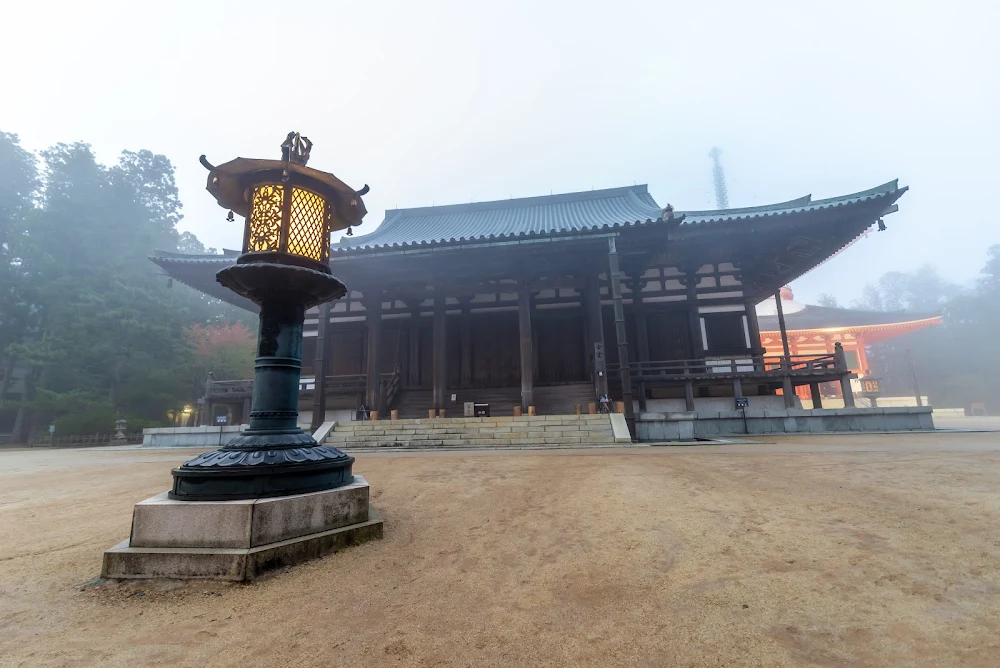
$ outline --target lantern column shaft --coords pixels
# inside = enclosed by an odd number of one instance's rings
[[[259,320],[258,355],[255,362],[255,373],[249,425],[249,429],[255,431],[282,431],[296,428],[298,415],[298,394],[301,371],[302,334],[304,319],[304,307],[300,304],[274,301],[262,303]]]

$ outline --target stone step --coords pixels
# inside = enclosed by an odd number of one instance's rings
[[[325,441],[341,448],[382,447],[432,448],[437,447],[483,447],[583,445],[614,444],[614,435],[609,415],[564,416],[538,416],[474,418],[451,418],[396,420],[381,420],[373,422],[350,422],[337,425]]]

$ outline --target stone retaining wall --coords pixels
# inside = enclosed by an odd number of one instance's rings
[[[247,425],[228,425],[226,426],[204,426],[160,428],[147,428],[143,430],[143,447],[193,447],[216,448],[224,445],[247,427]]]
[[[795,409],[752,411],[746,411],[746,425],[741,411],[725,411],[706,413],[643,413],[636,421],[637,438],[641,441],[665,441],[749,434],[856,432],[917,431],[934,429],[931,407],[889,407],[883,408]]]

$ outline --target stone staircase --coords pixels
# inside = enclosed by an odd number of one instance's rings
[[[538,415],[575,415],[575,405],[581,405],[583,412],[587,412],[587,403],[595,401],[593,386],[589,383],[572,383],[563,385],[541,386],[534,388],[534,401]],[[464,402],[469,401],[490,404],[492,416],[503,417],[512,415],[513,406],[519,406],[521,400],[520,387],[506,387],[502,388],[476,388],[448,390],[446,414],[448,418],[461,416]],[[418,419],[427,418],[429,409],[433,406],[433,399],[431,390],[419,390],[410,389],[401,391],[394,408],[399,411],[399,417],[403,419]],[[457,395],[456,401],[452,403],[449,396],[453,393]]]
[[[492,447],[537,447],[613,445],[616,441],[611,416],[606,414],[586,415],[471,418],[404,419],[338,423],[324,442],[339,448],[379,448]]]

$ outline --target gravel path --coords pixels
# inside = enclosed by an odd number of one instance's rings
[[[583,451],[361,454],[355,468],[372,484],[373,503],[386,517],[385,537],[246,585],[165,582],[82,587],[99,573],[102,551],[128,535],[133,503],[167,488],[170,468],[191,455],[190,451],[96,450],[0,451],[0,666],[439,666],[583,665],[688,666],[882,665],[899,666],[1000,666],[1000,433],[944,433],[909,435],[784,437],[756,443],[692,447],[607,449]]]

